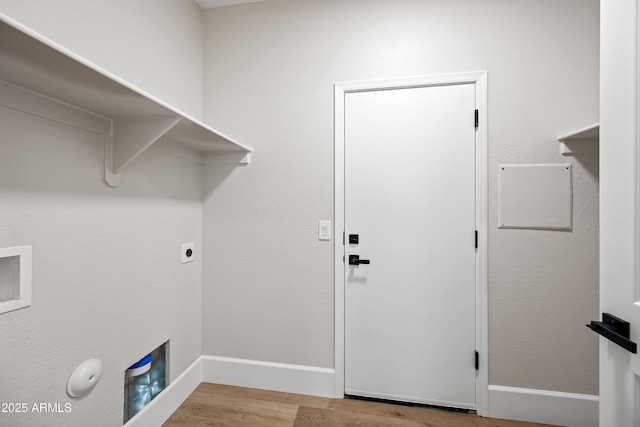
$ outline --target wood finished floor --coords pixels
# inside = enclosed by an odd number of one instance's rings
[[[342,427],[360,426],[373,427],[539,427],[547,425],[485,418],[435,409],[372,402],[349,399],[332,399],[212,384],[202,383],[167,421],[162,427],[231,427],[235,426],[250,427],[317,427],[321,426]]]

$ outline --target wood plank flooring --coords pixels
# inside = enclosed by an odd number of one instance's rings
[[[328,427],[348,427],[355,426],[380,427],[544,427],[540,424],[492,419],[435,409],[373,402],[350,399],[332,399],[204,383],[203,383],[202,383],[167,421],[162,427]]]

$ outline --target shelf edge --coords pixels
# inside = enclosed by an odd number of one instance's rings
[[[557,137],[557,140],[561,142],[568,140],[577,139],[581,139],[585,137],[584,135],[596,129],[599,129],[599,123],[595,123],[565,135]]]

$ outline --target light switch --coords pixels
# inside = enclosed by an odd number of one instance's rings
[[[318,228],[318,239],[321,240],[327,240],[327,241],[331,240],[331,221],[319,221]]]

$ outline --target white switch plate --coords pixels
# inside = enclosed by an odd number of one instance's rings
[[[181,249],[181,261],[182,263],[186,263],[191,262],[195,260],[195,243],[185,243],[187,244],[182,244]]]
[[[331,221],[319,221],[318,226],[318,238],[319,240],[323,240],[330,241],[332,232],[331,231]]]

